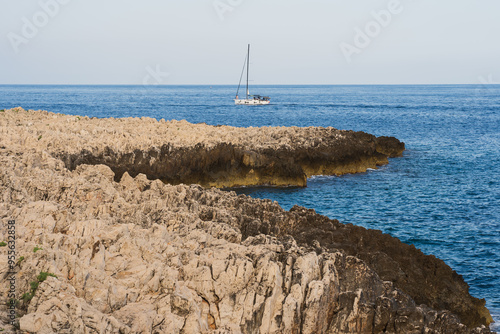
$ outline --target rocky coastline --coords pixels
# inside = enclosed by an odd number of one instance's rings
[[[276,202],[255,199],[214,188],[247,185],[305,186],[308,175],[357,173],[386,163],[388,158],[401,155],[405,147],[398,139],[330,128],[238,128],[149,119],[95,119],[14,108],[0,112],[0,200],[1,236],[7,241],[7,221],[15,221],[17,259],[14,268],[18,328],[9,324],[8,248],[0,246],[0,274],[3,278],[0,288],[0,326],[7,332],[55,333],[490,333],[488,326],[492,320],[484,301],[471,296],[463,279],[442,261],[381,232],[344,224],[297,206],[286,212]]]
[[[290,127],[237,128],[228,126],[211,126],[204,124],[191,124],[185,121],[167,121],[148,118],[101,119],[77,116],[59,115],[43,111],[25,111],[19,108],[3,114],[4,126],[27,148],[31,147],[44,150],[65,162],[66,167],[71,170],[82,164],[105,164],[115,172],[115,180],[119,181],[125,170],[133,177],[143,173],[150,179],[159,179],[171,184],[199,184],[205,187],[229,187],[255,185],[294,186],[306,186],[308,177],[314,175],[338,175],[365,171],[369,168],[388,163],[388,158],[400,156],[404,150],[404,144],[392,137],[376,137],[367,133],[324,128],[310,127],[306,128]]]

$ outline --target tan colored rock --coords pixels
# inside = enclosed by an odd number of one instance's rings
[[[52,160],[37,156],[31,165],[39,166],[42,161],[53,164],[49,168],[59,170],[63,167],[62,161],[67,168],[74,169],[83,164],[106,165],[111,167],[117,180],[126,172],[134,177],[142,173],[150,179],[159,179],[172,184],[198,183],[206,187],[224,187],[266,184],[280,186],[294,185],[306,187],[308,175],[338,175],[348,173],[364,172],[369,168],[388,163],[387,158],[401,155],[405,145],[392,137],[377,137],[361,132],[343,131],[332,128],[309,127],[305,128],[289,127],[238,128],[226,126],[212,126],[204,124],[191,124],[185,121],[158,121],[148,118],[101,119],[57,114],[16,108],[1,113],[2,140],[6,146],[40,151],[44,154],[60,158],[61,160]],[[140,188],[145,182],[138,181]],[[113,175],[108,172],[106,177]]]
[[[285,211],[275,203],[252,199],[229,192],[186,185],[170,185],[150,180],[144,175],[131,176],[124,172],[118,181],[114,172],[105,165],[80,165],[72,171],[47,151],[57,143],[44,137],[38,140],[40,128],[55,129],[74,146],[85,136],[121,135],[125,138],[149,137],[150,133],[126,132],[129,120],[111,120],[119,127],[100,126],[91,119],[20,111],[25,133],[17,139],[12,138],[21,132],[12,129],[12,122],[22,122],[12,109],[5,118],[0,117],[2,135],[13,135],[0,143],[0,216],[3,227],[8,219],[16,219],[17,256],[25,259],[16,266],[16,290],[19,297],[30,290],[30,285],[42,271],[57,275],[40,283],[31,301],[18,306],[20,332],[43,333],[324,333],[383,332],[488,333],[486,328],[471,329],[461,324],[459,319],[448,311],[434,310],[424,305],[416,305],[412,298],[389,282],[383,281],[367,263],[341,250],[327,249],[319,237],[309,245],[288,234],[314,221],[322,224],[326,233],[342,227],[311,212]],[[185,122],[171,122],[163,131],[175,133],[177,127],[187,129],[192,126]],[[0,276],[7,274],[6,249],[0,248]],[[8,286],[4,280],[0,285],[0,304],[5,305]],[[80,121],[87,125],[81,129],[69,126]],[[143,124],[159,124],[150,119],[143,119]],[[277,129],[278,133],[300,129]],[[7,329],[6,319],[0,318]]]
[[[131,333],[131,329],[113,317],[108,316],[99,312],[89,305],[83,299],[75,297],[75,289],[63,281],[53,278],[48,278],[47,281],[43,282],[38,289],[34,299],[32,300],[28,309],[28,314],[24,316],[20,319],[20,326],[21,330],[33,333],[90,333],[94,332],[103,333]]]

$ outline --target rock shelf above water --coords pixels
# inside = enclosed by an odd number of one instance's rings
[[[110,118],[102,119],[56,114],[39,111],[26,111],[20,108],[5,112],[1,118],[3,127],[9,129],[5,135],[9,140],[20,143],[25,147],[43,149],[65,162],[67,168],[74,170],[80,164],[104,164],[112,168],[118,181],[126,170],[133,177],[141,173],[152,179],[159,179],[171,184],[199,184],[205,187],[227,187],[261,185],[288,186],[306,186],[308,177],[315,175],[338,175],[365,171],[388,162],[388,157],[400,156],[404,150],[404,144],[392,137],[377,137],[361,132],[343,131],[332,128],[310,127],[306,128],[288,127],[237,128],[228,126],[211,126],[204,124],[191,124],[185,121],[167,121],[148,118]]]
[[[241,161],[234,162],[235,166],[254,166],[254,173],[268,156],[291,161],[306,175],[329,170],[333,173],[360,171],[370,163],[383,163],[387,157],[401,154],[403,147],[398,140],[333,129],[293,128],[242,129],[140,119],[92,119],[16,109],[0,112],[0,199],[1,237],[6,238],[6,220],[15,219],[17,238],[16,290],[19,296],[30,290],[30,284],[41,271],[56,275],[40,283],[32,299],[18,305],[20,330],[32,333],[241,333],[490,333],[486,326],[492,321],[484,302],[471,296],[463,279],[442,261],[381,232],[343,224],[301,207],[285,211],[277,203],[195,185],[165,184],[166,175],[144,173],[147,169],[168,162],[168,150],[202,148],[212,154],[225,152],[226,144],[242,150]],[[8,282],[0,284],[0,326],[12,330],[5,322]],[[188,177],[206,175],[206,187],[217,180],[219,186],[226,186],[217,173],[211,174],[208,169]],[[343,143],[331,150],[319,150],[311,156],[300,148],[326,147],[335,143],[334,138]],[[0,249],[0,276],[7,273],[7,249]],[[293,152],[304,158],[318,157],[318,164],[301,165],[301,159],[288,156]],[[201,152],[187,156],[202,162],[213,156]],[[281,147],[286,154],[272,155],[273,147]],[[170,138],[164,157],[160,154],[166,138]],[[336,151],[343,160],[334,160],[329,154]],[[339,148],[351,145],[356,154]],[[119,161],[131,163],[119,170]],[[204,168],[223,165],[207,163]],[[188,170],[194,166],[183,160]],[[327,140],[317,134],[333,136]],[[331,161],[342,162],[333,168]],[[130,170],[136,165],[146,169]]]

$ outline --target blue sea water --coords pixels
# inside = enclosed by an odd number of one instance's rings
[[[472,295],[485,299],[496,322],[494,328],[500,330],[500,85],[336,86],[256,86],[253,92],[271,96],[272,105],[266,106],[234,106],[232,99],[236,91],[234,86],[5,86],[0,86],[0,109],[21,106],[26,109],[41,109],[60,113],[101,117],[149,116],[159,119],[185,119],[193,123],[224,124],[236,126],[326,126],[363,131],[377,135],[394,136],[406,143],[407,150],[401,158],[390,159],[389,165],[364,173],[339,177],[317,176],[308,179],[308,188],[244,188],[236,191],[255,197],[276,200],[287,210],[296,204],[315,209],[319,213],[344,222],[381,230],[442,259],[465,278]]]

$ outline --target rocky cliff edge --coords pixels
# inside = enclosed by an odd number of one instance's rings
[[[125,171],[119,177],[109,166],[80,164],[68,169],[67,162],[49,148],[57,145],[47,143],[36,146],[43,138],[14,137],[13,133],[29,133],[29,126],[20,122],[16,129],[0,115],[0,180],[2,235],[7,236],[7,220],[14,220],[16,228],[15,290],[19,298],[15,301],[20,331],[34,333],[362,333],[490,333],[486,326],[492,320],[483,301],[469,295],[467,283],[443,262],[380,232],[340,223],[299,206],[285,212],[277,203],[193,185],[169,185],[140,173],[133,177]],[[0,319],[7,332],[16,330],[7,323],[8,283],[7,247],[0,247],[1,296]],[[7,113],[31,113],[22,110]]]

